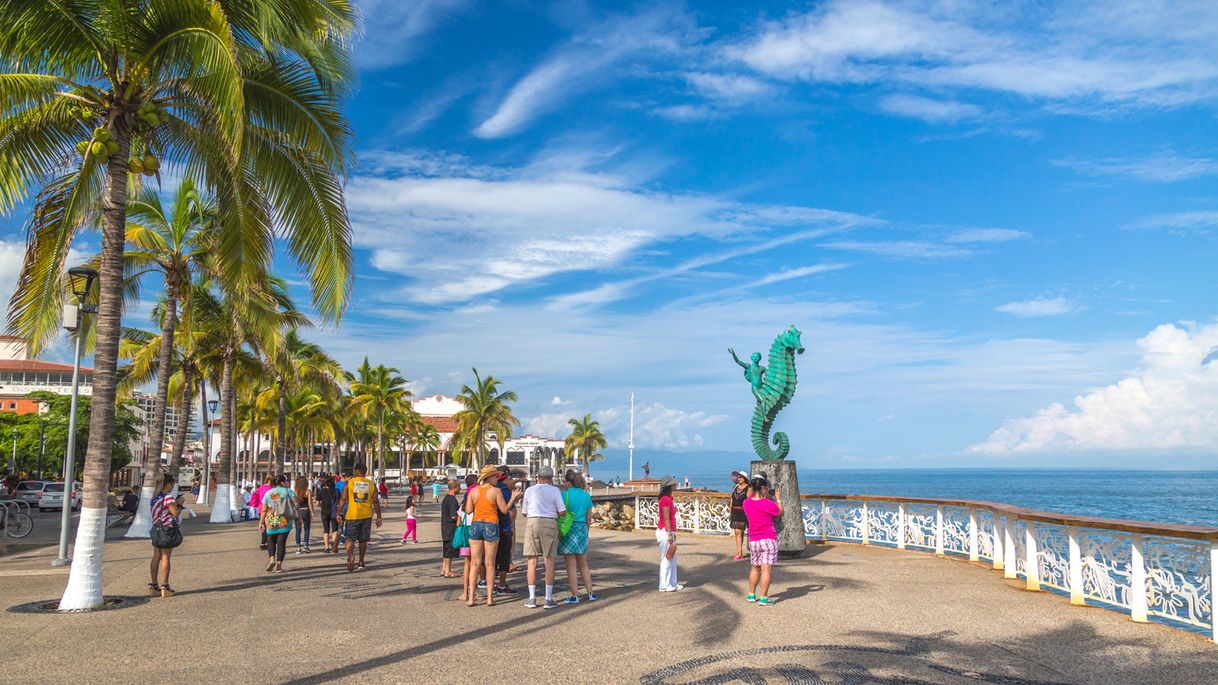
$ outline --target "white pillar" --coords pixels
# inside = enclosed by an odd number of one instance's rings
[[[1131,539],[1130,598],[1131,620],[1138,622],[1148,622],[1147,571],[1143,555],[1143,538],[1141,533],[1133,533]]]
[[[639,529],[639,517],[640,503],[640,499],[636,494],[635,498],[634,515],[634,528],[635,530]]]
[[[693,532],[699,534],[702,532],[702,499],[699,497],[694,497],[694,513]]]
[[[1002,536],[1001,518],[997,511],[991,510],[994,524],[992,536],[993,558],[993,570],[1004,570],[1004,558],[1005,560]]]
[[[969,507],[968,535],[969,533],[969,561],[979,561],[979,550],[978,529],[975,509]]]
[[[905,503],[901,502],[898,506],[898,516],[897,545],[898,549],[906,549],[906,510]]]
[[[936,508],[935,548],[936,555],[944,555],[945,540],[944,539],[945,535],[943,509],[939,504]]]
[[[827,517],[827,500],[823,499],[821,501],[820,526],[822,541],[827,541],[828,536],[827,535],[826,521]]]
[[[1210,545],[1210,579],[1212,639],[1218,643],[1218,540],[1211,540]]]
[[[1005,518],[1003,535],[1004,539],[1004,557],[1006,561],[1004,572],[1004,578],[1012,579],[1017,578],[1017,564],[1015,552],[1015,538],[1014,534],[1018,518],[1009,515]]]
[[[863,500],[862,505],[863,518],[862,525],[862,544],[866,545],[869,544],[870,538],[870,532],[869,509],[867,501]]]
[[[1083,574],[1082,569],[1080,532],[1077,526],[1070,526],[1068,530],[1069,558],[1069,575],[1068,582],[1070,593],[1070,602],[1074,605],[1086,605],[1083,583]]]
[[[1025,561],[1026,569],[1026,586],[1028,590],[1036,591],[1040,590],[1038,546],[1035,531],[1035,523],[1030,522],[1025,529],[1025,549],[1026,557]]]

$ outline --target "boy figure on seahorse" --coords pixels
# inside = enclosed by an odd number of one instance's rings
[[[733,348],[729,348],[729,352],[736,364],[744,369],[744,378],[750,382],[752,393],[758,402],[762,402],[761,390],[763,385],[765,370],[759,363],[762,357],[758,351],[751,354],[751,364],[746,364],[739,359]]]

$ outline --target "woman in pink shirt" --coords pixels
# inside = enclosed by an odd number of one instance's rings
[[[255,507],[257,516],[255,518],[261,518],[262,501],[266,493],[274,488],[274,479],[271,475],[267,475],[263,483],[253,494],[251,498],[251,505]],[[261,543],[259,549],[266,550],[268,541],[266,532],[263,528],[261,531]]]
[[[658,517],[656,537],[660,553],[659,592],[672,592],[684,588],[677,581],[677,564],[676,521],[675,508],[672,493],[676,485],[676,480],[673,476],[667,475],[661,479],[658,503]]]
[[[748,543],[750,554],[749,593],[746,597],[746,601],[755,602],[760,606],[771,606],[776,602],[769,597],[772,566],[777,562],[778,542],[774,522],[775,518],[783,515],[780,493],[776,488],[773,493],[774,499],[769,499],[770,491],[768,481],[763,475],[754,474],[750,484],[752,492],[749,498],[744,501],[743,508],[748,521]]]

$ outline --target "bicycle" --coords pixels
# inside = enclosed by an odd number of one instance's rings
[[[29,505],[23,502],[15,501],[0,501],[0,526],[5,536],[13,538],[24,538],[33,530],[33,519],[28,513]],[[26,513],[20,510],[24,506]]]

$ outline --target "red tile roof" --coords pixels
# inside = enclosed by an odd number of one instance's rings
[[[35,360],[6,360],[0,359],[0,371],[36,371],[59,372],[72,372],[73,368],[72,364],[65,364]],[[92,368],[81,367],[81,371],[85,373],[92,373]]]
[[[455,433],[457,429],[457,420],[452,417],[430,416],[421,416],[422,421],[432,426],[440,433]]]

